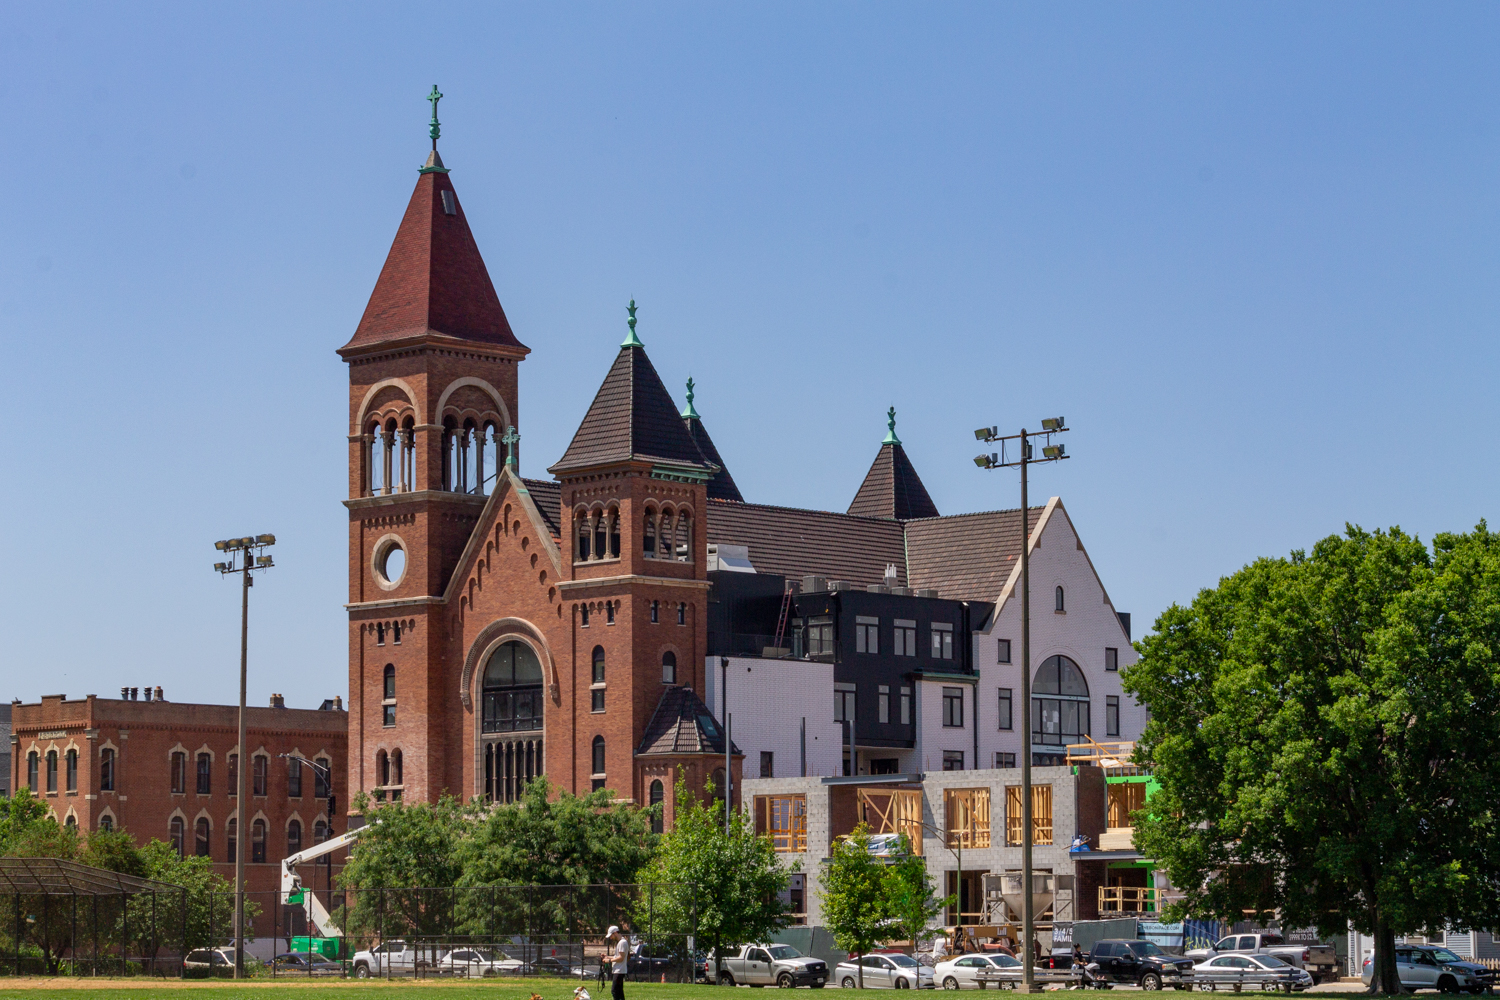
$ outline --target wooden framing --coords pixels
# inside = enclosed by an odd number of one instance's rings
[[[961,846],[967,849],[991,847],[991,796],[989,788],[948,788],[944,793],[945,822],[949,846]]]
[[[921,791],[915,789],[874,788],[858,790],[858,819],[867,825],[872,833],[905,833],[914,853],[921,856],[923,839]]]

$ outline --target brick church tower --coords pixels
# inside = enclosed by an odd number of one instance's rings
[[[435,801],[442,793],[510,802],[537,775],[577,794],[608,787],[617,797],[645,803],[665,800],[678,777],[700,791],[724,762],[724,735],[700,699],[705,688],[707,560],[704,525],[709,487],[721,465],[704,455],[706,432],[679,414],[636,335],[633,302],[627,338],[566,453],[551,469],[559,481],[521,479],[518,470],[517,366],[529,353],[510,328],[437,147],[435,110],[432,148],[356,333],[338,352],[350,367],[349,510],[350,791],[381,800]]]

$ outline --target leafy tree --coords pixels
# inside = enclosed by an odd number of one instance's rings
[[[893,920],[887,867],[882,860],[871,855],[869,849],[870,838],[867,826],[861,823],[851,834],[833,845],[829,864],[823,876],[820,897],[824,922],[839,947],[858,956],[859,986],[863,988],[863,957],[869,950],[897,936],[902,931]]]
[[[885,889],[888,912],[901,934],[910,940],[914,950],[919,937],[926,932],[933,919],[941,915],[944,909],[954,901],[954,897],[937,898],[933,892],[933,884],[928,873],[925,858],[913,852],[910,841],[906,834],[900,834],[896,855],[898,860],[885,867]]]
[[[47,804],[23,784],[11,798],[0,798],[0,856],[19,856],[12,853],[11,846],[12,839],[25,833],[35,824],[44,821],[56,826]]]
[[[1433,559],[1420,542],[1398,530],[1370,533],[1353,526],[1285,559],[1261,559],[1199,594],[1190,607],[1170,607],[1138,646],[1141,660],[1124,675],[1125,688],[1152,712],[1136,755],[1152,764],[1161,787],[1136,820],[1138,845],[1161,862],[1185,895],[1175,912],[1238,919],[1245,908],[1332,935],[1349,924],[1376,937],[1373,990],[1397,992],[1394,937],[1446,924],[1494,926],[1500,897],[1500,858],[1493,808],[1500,768],[1500,540],[1482,524],[1467,535],[1438,535]]]
[[[653,922],[669,934],[695,934],[718,961],[729,948],[766,939],[789,922],[788,909],[779,896],[787,889],[790,873],[779,864],[771,840],[755,833],[752,819],[745,811],[734,812],[726,832],[722,809],[697,798],[680,780],[675,790],[675,814],[672,829],[661,836],[654,858],[638,874],[637,881],[695,887],[690,891],[658,893],[653,900]]]

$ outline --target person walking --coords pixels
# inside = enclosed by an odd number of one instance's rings
[[[611,1000],[624,1000],[624,982],[628,972],[629,940],[619,926],[611,925],[607,933],[607,941],[610,945],[613,956]]]

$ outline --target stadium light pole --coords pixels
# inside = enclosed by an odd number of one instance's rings
[[[238,573],[242,576],[242,610],[239,685],[238,738],[236,776],[235,903],[235,940],[234,979],[244,978],[244,860],[247,838],[244,820],[246,813],[246,693],[248,638],[248,590],[253,584],[252,571],[267,569],[273,566],[272,556],[263,554],[266,548],[275,544],[275,536],[270,534],[215,541],[215,548],[228,556],[227,561],[215,563],[213,568],[223,575]]]
[[[982,469],[1020,467],[1021,503],[1021,542],[1022,642],[1021,664],[1023,753],[1022,760],[1022,910],[1024,959],[1022,989],[1026,992],[1041,992],[1041,986],[1035,981],[1033,880],[1032,859],[1032,719],[1029,627],[1030,623],[1028,465],[1068,459],[1064,444],[1053,444],[1053,436],[1068,431],[1064,417],[1043,419],[1041,432],[1033,434],[1024,428],[1018,434],[1000,437],[996,426],[975,430],[976,439],[988,443],[1001,443],[1000,452],[976,456],[973,462]],[[1043,458],[1032,458],[1033,437],[1044,437]],[[1016,456],[1009,455],[1006,442],[1017,441]]]

